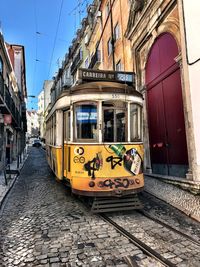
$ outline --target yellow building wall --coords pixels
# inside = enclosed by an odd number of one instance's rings
[[[119,24],[120,32],[120,37],[115,43],[115,66],[120,59],[121,61],[123,71],[133,71],[133,62],[131,50],[131,46],[130,41],[126,38],[124,36],[126,29],[128,21],[130,6],[130,0],[114,0],[112,8],[112,14],[113,24],[112,22],[113,31],[117,23]],[[105,28],[103,33],[101,43],[102,41],[102,47],[103,61],[101,65],[100,64],[100,69],[109,70],[113,70],[113,58],[112,54],[108,57],[108,39],[112,36],[111,23],[111,15],[109,15],[109,19],[107,21],[107,17],[106,6],[108,2],[103,0],[100,8],[102,13],[102,29]]]

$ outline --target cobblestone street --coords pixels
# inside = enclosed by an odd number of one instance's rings
[[[122,267],[129,266],[126,261],[126,256],[131,257],[137,262],[137,266],[145,266],[149,267],[162,266],[160,263],[147,256],[133,244],[97,215],[92,214],[76,199],[72,197],[69,190],[62,184],[56,182],[54,177],[47,165],[44,150],[36,148],[32,148],[28,158],[13,188],[4,202],[1,210],[0,253],[0,266],[50,266],[54,267],[61,266],[115,266]],[[177,245],[179,238],[175,235],[171,239],[168,231],[165,231],[163,238],[159,231],[163,233],[163,229],[158,225],[157,230],[151,221],[146,229],[145,222],[142,216],[133,211],[128,213],[112,215],[116,221],[131,232],[137,232],[137,236],[145,236],[145,241],[155,247],[161,247],[161,250],[168,259],[174,257],[174,262],[179,266],[199,266],[197,265],[190,265],[189,261],[182,259],[190,257],[198,259],[198,246],[185,241]],[[174,245],[177,249],[172,253],[172,247],[166,250],[165,242],[174,242]],[[191,260],[191,264],[199,262]],[[156,241],[154,234],[155,232],[158,239]],[[187,245],[192,247],[188,250]]]

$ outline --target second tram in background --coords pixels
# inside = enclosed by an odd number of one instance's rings
[[[142,95],[131,86],[134,77],[132,73],[105,71],[97,71],[85,69],[80,69],[79,73],[81,84],[64,90],[53,105],[47,116],[46,123],[46,147],[48,162],[51,168],[59,180],[65,180],[71,188],[72,192],[77,195],[89,197],[92,201],[92,212],[99,212],[141,208],[141,204],[137,197],[137,193],[143,190],[144,185],[143,170],[142,118]]]

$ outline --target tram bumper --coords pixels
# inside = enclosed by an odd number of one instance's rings
[[[113,197],[120,197],[118,198],[128,195],[136,194],[143,191],[144,189],[144,187],[141,187],[141,188],[125,190],[121,190],[117,189],[118,190],[100,191],[93,191],[79,190],[72,188],[72,192],[77,195],[87,196],[96,197],[106,197],[104,196]]]

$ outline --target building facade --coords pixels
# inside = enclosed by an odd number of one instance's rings
[[[200,58],[199,43],[200,39],[198,34],[196,32],[200,24],[200,17],[198,11],[200,7],[200,3],[196,1],[192,4],[187,0],[178,1],[179,14],[180,18],[180,23],[181,35],[180,42],[182,49],[182,55],[180,63],[181,65],[183,81],[182,84],[184,89],[185,103],[185,114],[187,125],[188,154],[189,156],[189,179],[200,182],[200,125],[199,104],[200,94],[198,86],[198,82],[200,70]]]
[[[36,110],[27,110],[26,114],[27,118],[27,139],[34,138],[39,138],[39,123],[38,114]]]
[[[45,114],[48,107],[51,101],[51,89],[53,85],[53,80],[45,80],[43,85],[43,89],[42,90],[38,96],[38,113],[37,111],[38,116],[39,130],[39,135],[42,141],[43,140],[45,139],[45,122],[44,124],[45,118]]]
[[[194,95],[197,90],[195,85],[197,78],[197,70],[199,70],[199,63],[198,59],[193,61],[191,66],[188,61],[188,49],[193,55],[193,46],[190,42],[190,47],[187,47],[186,28],[192,36],[191,23],[199,21],[198,16],[195,12],[197,7],[185,1],[175,1],[171,0],[155,1],[151,1],[132,1],[132,5],[136,7],[137,3],[141,5],[141,9],[129,13],[129,20],[133,23],[127,27],[127,37],[131,43],[132,56],[134,64],[134,70],[137,76],[137,89],[143,92],[145,101],[144,118],[144,139],[146,150],[146,171],[155,174],[157,174],[176,183],[184,184],[184,187],[199,188],[200,179],[198,157],[199,159],[197,135],[198,127],[197,104]],[[187,22],[183,11],[189,9],[192,13],[187,12]],[[198,52],[196,47],[195,51],[197,59]]]
[[[5,42],[2,34],[0,32],[0,138],[0,171],[6,168],[7,164],[9,164],[21,157],[25,147],[25,135],[27,126],[26,117],[26,108],[25,101],[27,92],[26,85],[26,80],[24,47],[20,45],[11,45]]]
[[[38,116],[39,132],[39,134],[40,138],[44,138],[44,125],[43,127],[44,123],[44,90],[43,90],[39,93],[38,98],[38,108],[37,112]]]
[[[136,89],[144,95],[144,105],[143,120],[144,124],[143,137],[145,148],[145,172],[149,175],[153,175],[192,190],[200,190],[200,128],[200,119],[198,109],[198,74],[200,70],[200,64],[198,44],[199,38],[194,29],[198,28],[199,18],[197,12],[199,3],[192,4],[187,0],[163,0],[159,1],[153,0],[95,0],[88,8],[88,13],[81,28],[74,39],[64,62],[72,63],[67,65],[73,77],[73,85],[79,82],[75,73],[80,67],[120,71],[130,71],[135,73]],[[54,91],[59,92],[52,100],[52,105],[63,90],[69,89],[70,85],[64,87],[58,82],[64,71],[64,67],[55,78],[56,84],[51,91],[53,96]],[[83,47],[87,49],[88,53],[81,54]]]

